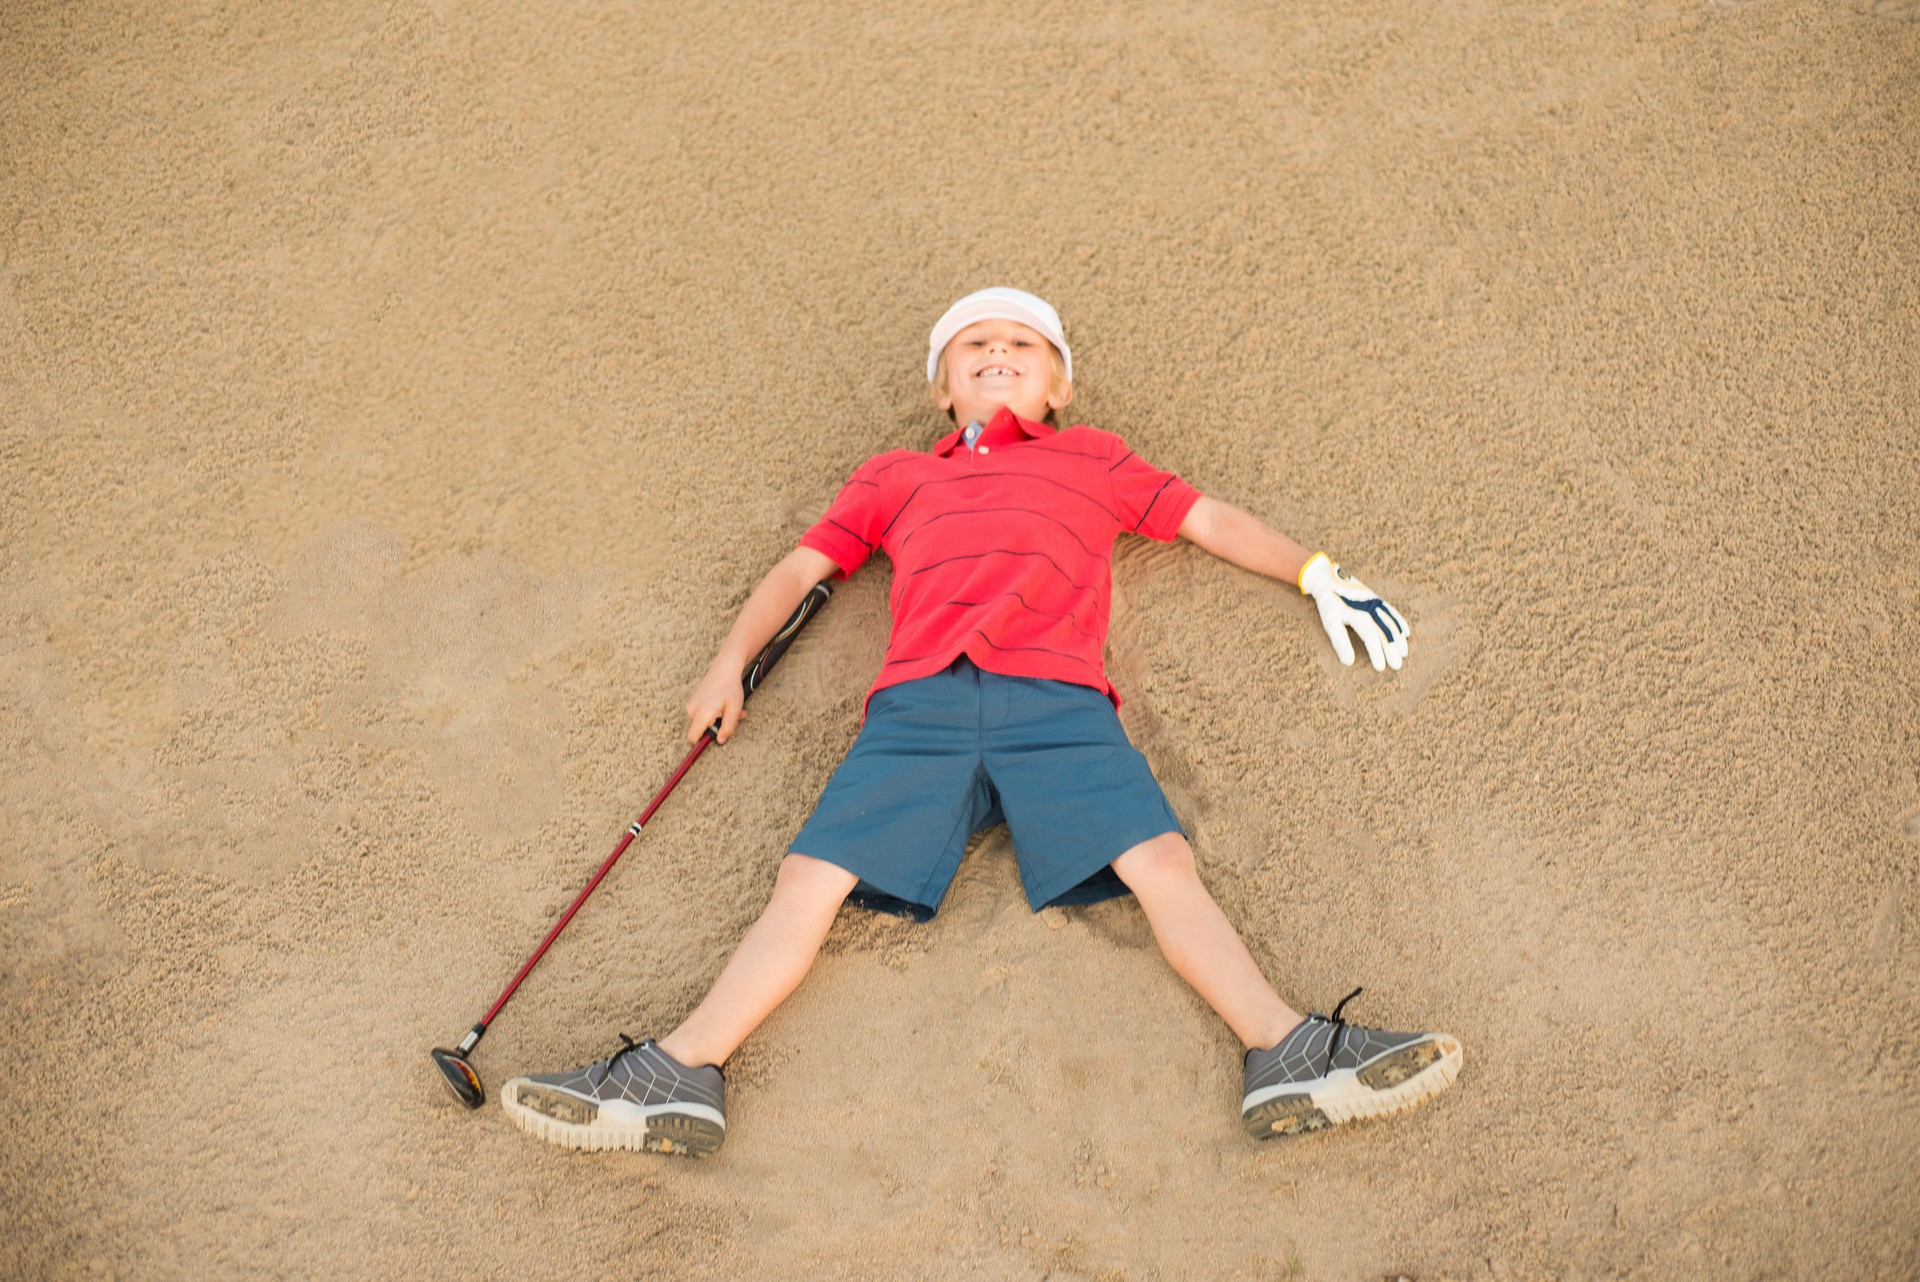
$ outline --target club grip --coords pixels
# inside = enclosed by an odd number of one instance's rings
[[[791,645],[805,624],[824,607],[832,592],[831,580],[823,580],[815,585],[801,601],[791,616],[743,674],[744,699],[749,699]]]

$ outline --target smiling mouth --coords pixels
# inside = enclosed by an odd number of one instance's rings
[[[999,377],[1018,377],[1018,372],[1009,367],[1002,365],[996,365],[983,368],[974,375],[978,378]]]

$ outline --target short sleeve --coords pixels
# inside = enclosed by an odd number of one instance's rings
[[[861,465],[843,486],[823,517],[800,537],[799,545],[817,550],[830,558],[840,567],[843,578],[852,575],[862,566],[878,545],[882,526],[880,485],[874,476],[876,457]]]
[[[1176,475],[1153,466],[1130,449],[1122,439],[1114,436],[1109,469],[1116,510],[1125,529],[1158,541],[1169,542],[1177,537],[1181,523],[1200,496],[1199,492]]]

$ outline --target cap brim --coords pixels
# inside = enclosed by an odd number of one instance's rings
[[[987,298],[975,300],[964,300],[943,315],[930,336],[927,378],[930,384],[936,376],[939,358],[955,335],[972,324],[987,320],[1009,320],[1026,326],[1041,334],[1061,353],[1067,379],[1072,380],[1071,354],[1061,333],[1045,316],[1012,300],[1001,298]]]

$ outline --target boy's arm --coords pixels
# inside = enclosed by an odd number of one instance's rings
[[[1301,572],[1311,555],[1306,548],[1272,529],[1252,515],[1232,505],[1203,495],[1196,501],[1180,525],[1178,534],[1214,555],[1255,572],[1298,585]]]
[[[1407,655],[1410,630],[1403,617],[1382,599],[1335,564],[1323,553],[1313,553],[1236,506],[1203,496],[1194,503],[1179,528],[1180,535],[1213,554],[1242,567],[1292,583],[1315,600],[1323,626],[1343,664],[1352,664],[1354,653],[1348,629],[1359,635],[1376,672],[1389,666],[1398,671]]]
[[[717,655],[686,705],[690,723],[686,738],[689,743],[696,742],[717,717],[721,722],[715,741],[725,744],[744,715],[743,672],[817,583],[841,571],[839,565],[823,553],[805,546],[796,548],[772,568],[751,593]]]

